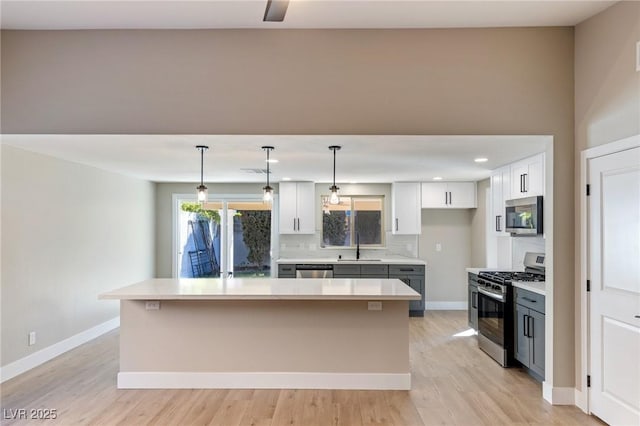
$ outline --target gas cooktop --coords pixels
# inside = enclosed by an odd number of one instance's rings
[[[513,272],[491,271],[480,271],[479,276],[497,281],[501,283],[511,282],[515,281],[538,282],[545,281],[545,276],[544,274],[528,272]]]

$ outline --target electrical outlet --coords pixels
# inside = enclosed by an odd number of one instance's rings
[[[368,310],[373,311],[382,311],[382,301],[368,301]]]
[[[32,346],[36,344],[36,332],[34,331],[28,333],[28,345],[31,346]]]
[[[441,243],[436,243],[436,244],[435,248],[437,252],[441,252],[442,251],[442,247]]]
[[[148,310],[160,310],[160,301],[146,301],[145,304],[145,309]]]

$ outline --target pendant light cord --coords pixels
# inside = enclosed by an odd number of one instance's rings
[[[268,148],[266,149],[267,155],[267,187],[269,187],[269,180],[270,168],[269,157],[270,149]]]
[[[203,186],[203,160],[204,148],[202,147],[200,148],[201,156],[201,186]]]
[[[334,146],[333,151],[333,185],[335,188],[335,182],[336,164],[336,149]]]

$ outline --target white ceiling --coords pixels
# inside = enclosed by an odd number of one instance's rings
[[[612,5],[616,1],[591,1],[577,0],[569,1],[541,0],[534,1],[520,0],[487,1],[477,0],[468,1],[372,0],[291,0],[284,22],[262,22],[267,0],[217,0],[183,1],[167,0],[109,1],[1,0],[1,22],[2,29],[115,29],[138,28],[173,29],[230,28],[275,28],[280,29],[305,28],[441,28],[466,27],[557,26],[573,26]]]
[[[329,145],[341,145],[342,149],[337,152],[336,181],[343,183],[354,182],[363,183],[405,181],[427,181],[438,175],[447,180],[478,180],[488,177],[491,170],[527,156],[544,151],[550,136],[425,136],[305,135],[268,136],[244,135],[2,135],[2,143],[20,148],[122,174],[156,182],[198,182],[200,177],[200,155],[195,145],[207,145],[211,148],[205,154],[204,176],[206,182],[264,182],[266,174],[246,173],[243,169],[265,169],[267,156],[260,146],[269,145],[276,147],[270,156],[280,162],[271,164],[271,180],[277,182],[288,176],[291,180],[331,181],[333,158]],[[474,163],[475,157],[488,157],[487,163]]]

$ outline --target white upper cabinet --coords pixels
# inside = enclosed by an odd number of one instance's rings
[[[280,234],[315,234],[315,184],[312,182],[281,182],[279,185],[279,230]]]
[[[544,153],[539,154],[511,164],[511,198],[513,199],[533,196],[544,195],[545,178],[544,180],[545,162]]]
[[[510,166],[506,166],[499,169],[493,170],[491,176],[491,195],[492,227],[488,230],[493,234],[500,236],[509,236],[511,235],[505,231],[505,201],[511,198],[511,186],[510,182],[511,174],[511,170]]]
[[[476,182],[424,182],[422,185],[422,198],[421,208],[477,208],[476,191]]]
[[[392,183],[392,234],[398,235],[402,234],[417,235],[421,233],[421,216],[420,183]]]

